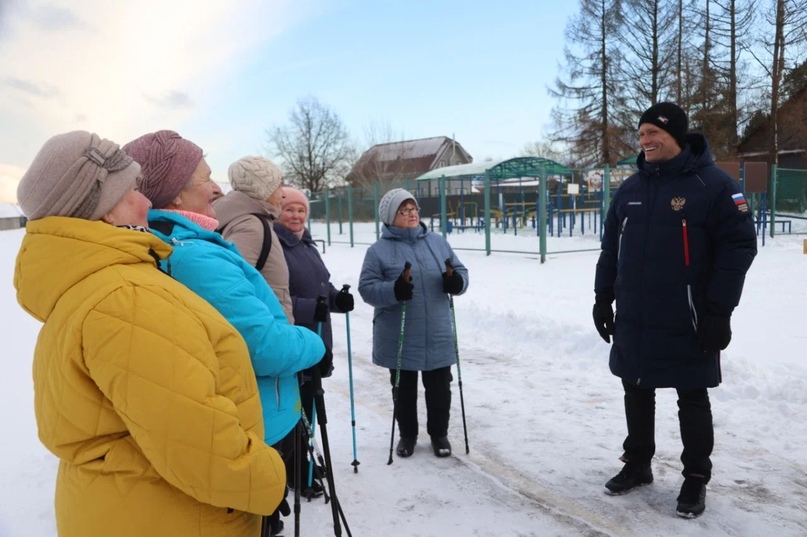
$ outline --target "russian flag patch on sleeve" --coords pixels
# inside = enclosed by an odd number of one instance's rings
[[[732,199],[740,212],[748,212],[748,206],[744,197],[742,193],[737,193],[732,195]]]

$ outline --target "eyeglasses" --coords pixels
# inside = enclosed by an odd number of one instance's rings
[[[402,216],[408,216],[419,213],[419,207],[406,207],[408,208],[404,208],[397,210],[398,214]]]

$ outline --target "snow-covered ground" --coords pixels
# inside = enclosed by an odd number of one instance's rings
[[[603,483],[622,467],[618,459],[625,430],[620,381],[607,370],[608,346],[598,337],[591,320],[596,251],[551,255],[545,265],[536,261],[538,246],[534,232],[492,237],[494,249],[530,251],[534,254],[483,253],[484,235],[468,232],[449,236],[457,251],[470,272],[471,285],[466,295],[455,298],[464,400],[470,453],[465,453],[459,391],[455,381],[450,434],[455,455],[438,460],[423,436],[413,457],[388,464],[392,406],[387,372],[371,364],[371,309],[359,300],[350,318],[358,458],[361,464],[354,474],[345,317],[335,316],[335,374],[325,382],[328,431],[338,496],[354,536],[711,536],[807,536],[807,370],[804,360],[807,337],[802,316],[807,308],[807,256],[802,253],[803,236],[782,236],[766,241],[749,273],[742,302],[732,318],[734,340],[723,356],[723,385],[711,391],[716,435],[713,478],[708,487],[707,511],[700,519],[686,520],[674,516],[675,500],[681,484],[680,443],[674,390],[659,390],[657,398],[657,454],[653,464],[656,480],[652,485],[618,498],[603,494]],[[56,536],[52,502],[57,461],[38,443],[32,405],[31,358],[39,325],[17,306],[12,284],[13,262],[24,231],[0,231],[0,301],[2,340],[7,348],[0,383],[0,537]],[[335,226],[324,257],[335,285],[350,284],[355,289],[366,246],[349,247]],[[307,537],[334,535],[330,506],[321,499],[302,503],[301,534]],[[597,249],[595,233],[551,240],[549,251]],[[373,242],[374,225],[356,225],[356,243]],[[316,238],[325,239],[325,225],[312,225]],[[293,520],[289,516],[285,535],[292,535]]]

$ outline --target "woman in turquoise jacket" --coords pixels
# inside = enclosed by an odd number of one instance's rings
[[[293,432],[302,415],[297,373],[319,363],[321,367],[330,368],[330,354],[325,361],[325,346],[317,334],[305,328],[290,324],[276,296],[260,273],[242,258],[236,247],[222,238],[215,230],[218,226],[212,204],[217,189],[210,177],[211,172],[199,147],[172,131],[159,131],[141,137],[126,145],[125,149],[142,167],[142,176],[138,184],[141,191],[152,203],[153,207],[148,216],[150,230],[173,247],[173,255],[160,263],[163,270],[213,305],[241,334],[248,346],[260,393],[265,427],[265,442],[275,447],[285,459],[293,454]],[[276,512],[266,521],[271,527],[267,535],[278,534],[283,526]]]

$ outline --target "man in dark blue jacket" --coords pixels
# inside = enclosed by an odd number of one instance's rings
[[[684,482],[678,500],[677,515],[688,518],[698,517],[705,509],[706,486],[711,476],[711,454],[714,442],[711,408],[707,390],[720,384],[720,353],[731,342],[730,316],[739,302],[746,273],[758,251],[752,214],[737,182],[716,167],[706,139],[700,134],[687,134],[688,122],[685,112],[674,103],[659,103],[649,108],[639,119],[639,171],[626,180],[615,194],[607,216],[596,273],[593,316],[597,330],[608,344],[613,335],[609,366],[613,374],[622,379],[628,433],[623,445],[623,470],[605,484],[607,494],[622,494],[653,481],[650,463],[654,453],[655,388],[677,388]],[[617,318],[611,304],[616,300]]]

